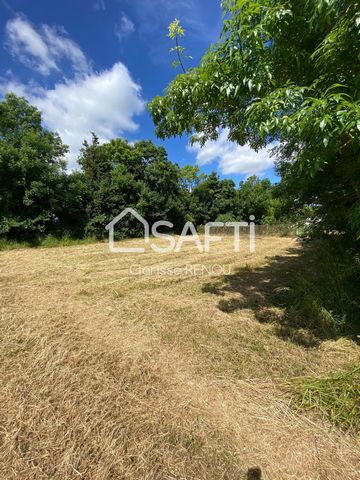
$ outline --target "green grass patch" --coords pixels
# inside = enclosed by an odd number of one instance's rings
[[[293,382],[292,387],[295,391],[297,395],[297,399],[296,403],[300,409],[312,410],[320,412],[326,416],[335,426],[358,433],[360,432],[360,365],[358,367],[348,372],[330,376],[325,378],[306,378]]]
[[[294,330],[306,329],[313,334],[320,340],[339,337],[343,335],[355,337],[360,334],[360,258],[357,252],[340,242],[332,239],[307,244],[299,257],[286,265],[280,265],[277,276],[284,279],[277,288],[273,289],[271,299],[273,306],[285,308],[284,322],[282,326]],[[284,275],[285,267],[289,272]]]
[[[11,240],[0,238],[0,251],[29,248],[51,248],[69,246],[91,244],[99,241],[94,237],[88,237],[81,239],[75,239],[67,236],[63,237],[57,237],[50,235],[43,238],[36,239],[29,241],[21,241]]]

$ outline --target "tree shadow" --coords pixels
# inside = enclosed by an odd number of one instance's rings
[[[303,245],[296,248],[291,248],[282,256],[267,257],[268,262],[264,267],[254,268],[248,265],[238,269],[232,274],[220,278],[203,286],[203,292],[219,296],[218,308],[223,312],[230,314],[238,311],[251,309],[259,322],[272,324],[277,335],[283,339],[309,348],[318,347],[323,340],[336,338],[340,335],[351,335],[355,333],[353,328],[348,326],[348,303],[342,288],[333,289],[333,285],[340,284],[339,279],[334,277],[328,264],[324,266],[324,261],[318,248]]]

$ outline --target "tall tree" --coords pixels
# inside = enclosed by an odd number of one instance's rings
[[[158,147],[149,141],[141,141],[131,145],[125,140],[115,139],[105,144],[100,145],[95,135],[91,144],[85,143],[79,162],[83,169],[88,186],[89,198],[87,209],[88,222],[86,228],[86,232],[101,237],[105,235],[104,226],[127,207],[132,207],[145,217],[150,224],[160,220],[167,220],[173,223],[176,229],[180,229],[184,222],[185,212],[179,178],[180,174],[179,168],[168,160],[166,150],[162,147]],[[142,231],[138,223],[126,217],[122,225],[122,236],[134,236],[141,235]]]
[[[358,0],[223,0],[224,24],[220,39],[205,55],[200,66],[176,77],[166,90],[164,96],[156,98],[148,105],[160,138],[187,133],[200,142],[216,139],[221,128],[229,128],[229,138],[241,144],[249,143],[255,150],[273,141],[278,141],[278,169],[288,190],[298,202],[319,205],[319,218],[327,229],[345,230],[356,237],[360,237],[360,4]]]
[[[193,190],[191,197],[191,203],[192,215],[195,221],[198,225],[202,225],[208,222],[217,220],[219,216],[227,215],[232,218],[235,213],[236,192],[234,182],[231,180],[220,180],[218,175],[214,172],[213,172]]]
[[[256,223],[264,223],[265,220],[270,221],[269,217],[273,215],[273,207],[274,203],[273,194],[273,188],[270,181],[267,179],[260,180],[255,174],[244,181],[240,182],[239,190],[237,191],[236,212],[236,217],[248,221],[250,215],[255,216]]]
[[[181,186],[185,189],[191,193],[194,188],[202,181],[206,179],[206,174],[199,174],[199,166],[186,165],[180,169],[180,178]]]
[[[64,179],[65,162],[63,158],[68,148],[63,145],[59,136],[45,129],[42,125],[40,112],[23,98],[8,94],[0,104],[0,234],[12,237],[32,237],[58,231],[62,222],[64,203],[62,186]]]

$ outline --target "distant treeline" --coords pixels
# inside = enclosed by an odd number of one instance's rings
[[[187,220],[199,226],[211,221],[247,221],[250,215],[254,215],[257,223],[273,224],[282,220],[294,218],[298,212],[291,210],[281,198],[281,191],[268,180],[261,180],[253,175],[237,187],[231,179],[220,180],[216,172],[209,175],[199,174],[199,168],[192,166],[180,167],[168,160],[166,150],[156,146],[150,141],[140,141],[132,145],[125,141],[117,138],[101,146],[95,133],[90,143],[85,142],[78,160],[80,167],[79,171],[67,173],[64,159],[67,149],[58,135],[47,130],[42,126],[41,113],[22,98],[9,93],[0,104],[0,236],[11,239],[31,239],[50,235],[80,238],[87,236],[103,237],[106,233],[105,226],[125,208],[132,207],[145,217],[150,224],[160,220],[173,222],[175,232],[179,232]],[[124,236],[137,236],[140,232],[138,224],[132,218],[124,218],[120,232]]]

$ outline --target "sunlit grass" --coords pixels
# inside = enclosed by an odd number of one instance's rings
[[[298,396],[297,405],[303,409],[308,409],[321,412],[335,425],[347,430],[360,431],[360,366],[347,372],[322,378],[308,378],[297,380],[294,384],[294,389]]]
[[[344,478],[353,478],[358,450],[356,440],[337,429],[333,432],[323,420],[319,406],[314,405],[312,420],[302,409],[294,409],[282,387],[294,377],[323,379],[356,364],[359,358],[358,344],[349,338],[321,338],[311,347],[278,330],[290,308],[288,290],[294,288],[292,273],[302,276],[306,262],[301,246],[294,238],[258,237],[256,253],[250,255],[245,237],[240,254],[234,255],[232,237],[227,237],[209,254],[201,254],[189,243],[179,253],[158,255],[148,246],[144,254],[111,255],[105,242],[80,246],[78,241],[49,238],[41,246],[58,248],[33,248],[2,252],[0,256],[1,309],[0,314],[0,416],[3,441],[0,445],[0,478],[49,478],[69,480],[79,473],[85,478],[193,478],[215,480],[245,478],[248,467],[259,464],[263,467],[264,478],[281,479],[279,472],[287,472],[287,478],[319,478],[319,457],[322,472],[330,480],[339,479],[332,473],[342,472]],[[183,273],[179,275],[131,275],[131,266],[177,268],[201,264],[231,265],[231,273],[213,276]],[[141,246],[141,239],[124,240],[123,247]],[[314,449],[314,436],[322,435],[317,453]],[[309,334],[306,324],[301,326],[304,336]]]

